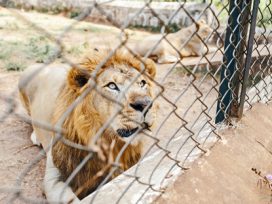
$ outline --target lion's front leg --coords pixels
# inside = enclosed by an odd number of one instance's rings
[[[213,53],[217,50],[217,48],[206,45],[202,45],[201,47],[195,49],[195,54],[198,56],[202,56],[206,54]]]
[[[70,187],[66,185],[63,181],[60,181],[60,173],[58,169],[54,166],[51,150],[47,153],[46,169],[45,172],[44,185],[44,189],[46,197],[49,202],[66,203],[79,203],[80,200],[78,198],[74,193]]]

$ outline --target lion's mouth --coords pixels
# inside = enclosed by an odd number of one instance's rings
[[[117,132],[119,136],[124,137],[128,137],[132,135],[136,132],[138,131],[139,127],[135,127],[137,128],[129,129],[118,129]],[[150,131],[150,128],[148,124],[147,123],[143,123],[141,129],[141,130],[145,130],[145,129]]]

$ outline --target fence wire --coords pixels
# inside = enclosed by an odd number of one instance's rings
[[[164,193],[166,187],[181,173],[189,169],[192,162],[210,148],[220,137],[218,130],[222,124],[230,123],[233,117],[242,117],[244,107],[251,108],[255,102],[270,102],[272,97],[271,56],[271,1],[261,2],[252,0],[220,1],[207,1],[198,4],[190,2],[171,2],[163,4],[150,1],[136,1],[130,2],[109,0],[76,2],[67,2],[44,3],[42,8],[37,9],[39,3],[25,6],[24,1],[2,1],[2,4],[12,16],[46,37],[54,46],[54,50],[33,73],[20,82],[20,89],[26,89],[30,83],[48,68],[54,72],[54,63],[61,61],[63,66],[75,68],[75,73],[79,72],[88,75],[88,79],[82,77],[77,83],[83,83],[84,87],[72,101],[61,101],[68,104],[53,124],[47,121],[34,119],[30,109],[30,117],[20,112],[20,103],[17,96],[17,88],[6,94],[0,94],[0,100],[4,107],[0,114],[1,127],[5,128],[6,122],[12,117],[30,124],[38,129],[49,131],[55,136],[51,145],[42,150],[22,169],[15,182],[0,187],[1,202],[14,203],[80,202],[85,203],[149,203],[150,198]],[[112,25],[118,40],[107,42],[105,55],[101,58],[95,58],[97,54],[102,52],[104,46],[89,48],[89,62],[95,61],[95,67],[88,70],[88,61],[83,65],[76,60],[71,60],[65,53],[64,39],[80,22],[97,19],[103,18],[103,23]],[[88,145],[77,138],[73,140],[66,136],[67,121],[89,97],[95,92],[103,105],[105,100],[114,109],[93,135],[84,135],[88,140]],[[64,31],[56,35],[46,29],[27,16],[24,12],[10,7],[12,6],[37,10],[51,7],[58,8],[59,3],[65,11],[78,12],[75,21],[65,26]],[[106,87],[121,91],[113,97],[105,93],[98,82],[103,70],[129,64],[125,59],[114,65],[108,63],[121,52],[137,61],[137,72],[123,90],[119,90],[118,85],[110,82]],[[42,160],[47,160],[45,166],[45,196],[26,193],[30,189],[26,184],[26,179]],[[152,98],[128,104],[127,94],[131,93],[135,86],[141,82],[143,87],[152,84],[157,91]],[[133,124],[137,128],[116,131],[111,139],[106,140],[104,136],[110,132],[120,117]],[[130,33],[132,29],[138,28],[136,22],[146,22],[140,29],[154,29],[153,25],[157,25],[159,33],[145,33],[137,42]],[[152,132],[148,131],[149,125],[144,121],[147,113],[156,108],[156,126]],[[132,155],[127,155],[128,149],[133,149],[139,141],[144,144],[136,159],[130,161]],[[155,59],[157,72],[155,79],[148,72],[147,58]],[[60,151],[62,160],[59,173],[54,173],[54,168],[49,169],[58,162],[52,158]],[[110,8],[118,9],[136,5],[123,19],[117,9],[111,12]],[[83,112],[75,120],[74,126],[83,117],[91,118],[96,116]],[[134,112],[141,115],[142,120],[136,120],[129,112]],[[69,163],[74,159],[77,165],[70,168]],[[180,29],[184,31],[177,36],[172,34]],[[172,7],[167,9],[158,9],[160,5]],[[257,17],[254,13],[254,4],[258,8]],[[161,53],[157,51],[161,46],[165,50]],[[124,164],[125,157],[129,157],[127,164]],[[89,172],[89,167],[98,169]],[[101,41],[108,41],[104,35]],[[62,151],[61,147],[72,151]],[[141,53],[138,49],[147,51]],[[138,154],[132,151],[128,154]],[[250,63],[248,68],[246,59]],[[110,40],[110,31],[107,35]],[[81,182],[81,187],[76,183]],[[130,108],[128,112],[126,104]]]

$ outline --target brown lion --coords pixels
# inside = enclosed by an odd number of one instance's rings
[[[163,39],[163,34],[157,34],[151,35],[147,37],[141,41],[134,47],[134,51],[141,56],[147,56],[151,58],[155,59],[160,63],[172,63],[177,61],[183,57],[194,56],[201,56],[207,52],[211,51],[210,47],[208,51],[203,43],[212,32],[212,28],[203,20],[200,20],[188,27],[180,29],[180,30],[174,33],[171,33],[166,36],[167,40]],[[197,32],[198,36],[195,34]]]
[[[33,132],[31,138],[34,143],[42,145],[45,150],[58,134],[52,131],[41,128],[40,124],[48,123],[56,126],[76,100],[76,105],[61,123],[63,139],[57,140],[47,153],[47,162],[44,183],[45,193],[49,201],[58,201],[67,202],[71,200],[77,201],[94,191],[112,169],[111,165],[116,159],[120,151],[123,151],[120,159],[116,161],[119,166],[110,178],[112,179],[138,162],[141,156],[144,143],[144,135],[153,128],[156,109],[153,104],[155,97],[155,86],[152,80],[155,76],[155,63],[151,60],[142,60],[121,51],[117,52],[107,59],[109,52],[96,51],[80,64],[80,68],[58,65],[53,65],[42,68],[38,65],[29,67],[22,75],[19,83],[20,97],[33,122]],[[88,148],[93,152],[92,156],[70,182],[67,188],[64,183],[67,179],[88,154]],[[73,143],[85,148],[85,150],[79,149],[68,143]],[[96,69],[101,63],[101,69]]]

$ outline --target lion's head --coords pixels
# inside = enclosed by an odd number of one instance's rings
[[[143,136],[154,124],[155,110],[153,102],[156,96],[153,80],[155,76],[155,64],[151,59],[143,60],[121,51],[117,51],[112,55],[108,52],[103,52],[99,51],[94,53],[77,67],[71,68],[68,74],[66,82],[58,97],[56,104],[56,109],[53,119],[53,123],[57,123],[65,111],[76,101],[79,101],[70,114],[64,121],[62,127],[65,132],[64,137],[71,142],[86,146],[97,152],[89,160],[70,183],[71,188],[82,198],[87,195],[95,189],[109,172],[109,164],[118,158],[117,162],[120,164],[120,168],[113,174],[111,178],[115,177],[123,171],[129,168],[139,161],[142,153],[143,141]],[[55,166],[59,169],[62,179],[65,180],[71,175],[74,170],[85,158],[88,152],[80,149],[71,147],[61,141],[57,141],[52,150],[53,161]],[[119,157],[119,153],[123,153]]]
[[[205,20],[202,19],[196,22],[196,26],[198,31],[197,31],[199,35],[203,40],[207,39],[208,36],[211,35],[212,31],[213,33],[213,29],[210,27],[211,26],[207,24]]]
[[[70,87],[77,93],[80,93],[86,89],[91,83],[87,83],[90,78],[94,86],[90,92],[88,99],[85,103],[89,103],[89,107],[93,108],[91,113],[96,115],[101,124],[109,123],[107,130],[110,131],[114,135],[125,141],[135,133],[139,133],[143,130],[150,130],[154,123],[155,112],[153,102],[155,97],[153,79],[155,75],[155,65],[153,61],[149,59],[145,60],[131,56],[130,54],[119,51],[115,52],[109,59],[105,60],[105,51],[99,51],[94,53],[91,57],[81,64],[82,69],[74,68],[70,71],[68,78]],[[140,137],[139,135],[132,141],[137,142]],[[99,70],[100,63],[102,64]],[[93,118],[93,115],[88,116]]]

